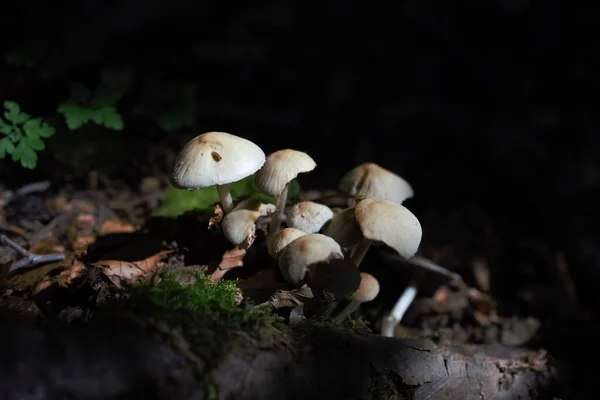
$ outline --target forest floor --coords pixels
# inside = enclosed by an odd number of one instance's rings
[[[268,254],[265,243],[266,220],[260,222],[257,239],[248,251],[238,249],[226,241],[215,227],[209,227],[209,214],[190,211],[176,217],[159,217],[155,211],[161,206],[168,184],[165,177],[149,176],[141,178],[137,187],[90,173],[87,187],[75,187],[66,183],[35,182],[19,187],[0,187],[0,234],[36,255],[60,254],[61,260],[10,270],[23,256],[5,242],[0,246],[0,320],[36,323],[48,322],[87,323],[125,283],[150,284],[161,271],[185,268],[208,274],[213,281],[235,281],[243,304],[265,304],[292,324],[302,319],[304,295],[285,284],[275,261]],[[527,270],[529,262],[544,262],[555,272],[542,281],[533,280],[516,284],[509,277],[497,273],[497,265],[506,259],[501,249],[517,246],[511,240],[494,234],[494,220],[473,206],[446,216],[425,221],[423,230],[427,232],[421,247],[421,254],[458,272],[467,284],[467,290],[444,284],[435,285],[418,297],[395,332],[396,337],[404,339],[430,339],[439,347],[469,345],[501,346],[507,349],[525,349],[536,355],[536,363],[551,359],[561,368],[561,386],[571,386],[573,398],[586,398],[592,371],[581,367],[574,354],[594,344],[588,341],[597,330],[597,322],[577,304],[578,289],[572,280],[563,255],[546,243],[534,240],[517,244],[520,251],[512,255],[512,262]],[[381,283],[381,293],[374,301],[364,304],[353,317],[365,320],[367,329],[378,334],[382,316],[387,312],[407,284],[409,276],[380,258],[376,249],[365,260],[362,269],[373,274]],[[527,316],[503,304],[504,299],[516,297],[535,308],[540,298],[561,297],[562,309]],[[329,192],[306,190],[300,193],[300,198],[309,199],[327,198],[330,207],[343,205],[343,199],[331,197]],[[439,244],[435,237],[447,235],[452,230],[453,242]],[[478,226],[465,222],[465,213],[477,215]]]

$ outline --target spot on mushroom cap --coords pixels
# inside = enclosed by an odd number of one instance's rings
[[[415,255],[421,242],[422,234],[422,229],[419,221],[416,216],[405,207],[397,203],[387,200],[371,198],[365,198],[356,204],[355,209],[355,216],[364,237],[374,241],[379,241],[390,247],[400,254],[403,258],[409,258]]]
[[[275,206],[271,204],[263,204],[259,201],[255,199],[245,199],[236,206],[230,213],[226,214],[221,223],[221,228],[226,239],[233,244],[238,246],[245,242],[249,237],[255,233],[256,228],[255,223],[258,218],[269,214],[275,212]]]
[[[289,227],[281,230],[274,234],[268,241],[267,245],[269,254],[276,260],[278,259],[281,252],[288,245],[298,238],[307,234],[307,233],[298,229]]]
[[[355,207],[349,207],[335,214],[324,229],[324,234],[332,238],[343,247],[349,247],[357,244],[362,239],[362,231],[355,217]]]
[[[316,167],[315,161],[306,153],[300,151],[288,149],[284,149],[271,153],[267,158],[262,168],[255,176],[255,183],[257,190],[270,196],[278,196],[289,182],[293,180],[299,173],[303,173],[311,171]]]
[[[398,175],[374,163],[368,162],[356,167],[345,174],[339,182],[339,189],[342,191],[351,195],[358,195],[390,200],[400,204],[407,199],[413,197],[414,193],[413,189],[408,182]]]
[[[308,234],[298,238],[285,247],[279,256],[278,263],[280,269],[286,281],[296,285],[301,284],[304,280],[309,266],[316,263],[330,260],[336,258],[344,258],[342,251],[338,243],[331,238],[321,234]]]
[[[357,291],[350,296],[350,300],[361,303],[368,302],[374,300],[379,293],[380,287],[378,280],[370,274],[362,272],[360,274],[361,278],[360,285]]]
[[[299,229],[309,234],[318,232],[323,226],[323,225],[333,217],[333,211],[325,205],[310,201],[303,201],[297,203],[291,207],[288,213],[288,223],[291,227]]]
[[[171,176],[171,183],[174,187],[182,189],[197,189],[236,182],[254,173],[262,167],[266,159],[265,155],[261,148],[249,140],[224,132],[207,132],[192,139],[187,143],[178,155]]]

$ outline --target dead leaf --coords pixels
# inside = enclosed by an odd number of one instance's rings
[[[127,222],[123,222],[119,220],[115,219],[109,219],[104,222],[101,226],[99,230],[99,235],[102,235],[114,233],[128,233],[135,232],[135,227]]]
[[[215,282],[219,281],[230,269],[244,266],[243,265],[243,260],[246,254],[246,250],[236,246],[231,250],[227,251],[223,254],[222,259],[220,263],[213,273],[210,275],[212,280]]]
[[[278,290],[271,298],[268,302],[272,307],[276,309],[287,308],[294,308],[304,303],[305,300],[314,298],[311,289],[307,285],[303,285],[301,288],[295,289],[288,291],[282,290]]]
[[[29,248],[29,252],[37,254],[45,254],[62,253],[65,251],[64,247],[58,240],[54,235],[48,237],[35,243]]]
[[[146,194],[150,193],[159,192],[161,189],[161,185],[160,180],[156,177],[150,176],[142,179],[140,183],[140,190],[141,192]]]
[[[75,223],[76,227],[81,230],[92,230],[95,226],[95,218],[93,214],[89,213],[81,213],[77,215]]]
[[[209,229],[213,226],[218,226],[222,219],[224,215],[223,211],[220,205],[221,204],[216,204],[215,207],[214,216],[209,219],[208,228]]]
[[[80,276],[81,272],[85,269],[85,265],[78,260],[74,260],[70,268],[63,271],[59,274],[59,278],[57,280],[60,286],[66,287],[71,283],[73,279],[75,279]]]
[[[174,250],[164,250],[143,260],[136,261],[108,260],[102,260],[95,263],[95,265],[103,267],[102,271],[117,287],[121,287],[121,280],[134,281],[145,276],[156,268],[159,262],[165,255],[169,254]]]
[[[80,257],[86,254],[89,246],[95,242],[95,237],[91,235],[82,235],[76,237],[71,243],[71,249],[76,255]]]

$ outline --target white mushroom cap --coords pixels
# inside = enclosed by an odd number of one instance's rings
[[[288,227],[281,230],[276,233],[269,238],[267,244],[269,254],[276,260],[278,259],[281,252],[285,247],[298,238],[307,234],[307,233],[298,229]]]
[[[280,269],[285,279],[289,282],[296,285],[301,284],[304,280],[309,266],[316,263],[326,261],[337,258],[344,258],[342,251],[338,243],[331,238],[321,234],[310,234],[299,237],[283,249],[279,256],[278,263]]]
[[[332,238],[343,247],[348,247],[356,245],[362,238],[362,232],[358,223],[355,217],[355,207],[350,207],[338,212],[332,218],[324,229],[324,234]]]
[[[265,155],[261,148],[249,140],[225,132],[209,132],[198,136],[189,141],[178,155],[171,177],[172,186],[182,189],[198,189],[218,185],[222,185],[238,181],[254,173],[262,167],[266,160]]]
[[[367,273],[362,272],[360,273],[361,279],[360,285],[357,291],[350,296],[350,300],[356,302],[363,303],[368,302],[374,300],[379,293],[380,287],[378,280],[372,275]]]
[[[413,189],[408,182],[396,174],[374,163],[367,162],[356,167],[344,175],[339,184],[340,190],[351,195],[357,195],[390,200],[400,204],[407,199],[413,197],[414,193]]]
[[[382,242],[399,253],[403,257],[408,259],[416,254],[422,238],[422,230],[419,220],[407,208],[397,203],[387,200],[371,198],[365,198],[356,204],[355,209],[355,217],[360,227],[364,237],[375,242]]]
[[[278,196],[289,182],[293,180],[299,173],[303,173],[311,171],[317,166],[315,162],[308,154],[296,150],[286,149],[273,152],[267,157],[263,167],[255,176],[255,183],[257,190],[270,196]]]
[[[275,206],[271,204],[263,204],[258,200],[250,198],[242,201],[229,213],[225,215],[221,223],[221,227],[224,235],[228,241],[237,246],[244,244],[250,245],[256,230],[255,222],[258,218],[269,214],[275,212]],[[248,242],[250,238],[250,243]]]
[[[301,230],[309,234],[318,232],[323,226],[323,225],[333,217],[333,211],[327,206],[311,201],[303,201],[297,203],[288,210],[288,225]]]

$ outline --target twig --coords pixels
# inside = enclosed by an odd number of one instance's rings
[[[41,255],[32,253],[28,251],[21,246],[9,239],[6,235],[0,234],[0,243],[10,247],[25,258],[12,263],[9,270],[11,272],[21,268],[28,267],[51,262],[60,261],[64,259],[64,253],[45,254]]]

